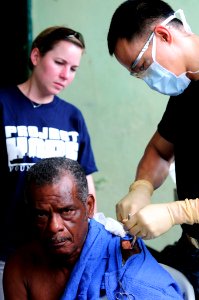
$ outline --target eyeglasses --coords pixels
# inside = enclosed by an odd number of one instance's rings
[[[136,73],[134,68],[135,68],[148,48],[151,41],[154,35],[154,32],[152,32],[147,40],[147,41],[144,45],[142,49],[136,58],[135,61],[131,64],[130,69],[130,75],[135,76],[137,76],[138,73]]]

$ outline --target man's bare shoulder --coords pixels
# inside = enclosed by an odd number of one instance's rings
[[[16,250],[8,259],[5,265],[5,268],[4,273],[7,274],[7,272],[12,274],[14,273],[23,274],[23,277],[27,275],[29,271],[31,273],[32,273],[36,266],[39,265],[41,266],[42,258],[42,250],[40,246],[35,242],[32,242]],[[11,273],[10,269],[11,270],[13,271]]]
[[[50,300],[59,299],[63,292],[69,276],[70,272],[62,269],[61,266],[53,265],[52,261],[46,256],[44,251],[40,245],[35,242],[26,245],[17,250],[9,259],[6,263],[4,273],[4,286],[7,297],[6,299],[23,300],[33,299],[40,300]],[[17,298],[16,294],[16,290],[19,295]]]
[[[17,249],[9,258],[7,262],[8,263],[12,263],[16,262],[22,264],[26,263],[30,264],[34,262],[35,261],[40,260],[42,255],[42,251],[41,247],[36,241],[29,243]]]

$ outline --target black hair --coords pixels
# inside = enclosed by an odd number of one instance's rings
[[[29,201],[29,198],[31,198],[31,185],[38,186],[43,186],[54,183],[58,182],[63,176],[67,176],[67,174],[72,176],[75,182],[77,190],[77,195],[78,199],[84,203],[86,202],[88,194],[88,188],[86,176],[84,171],[82,167],[78,162],[68,158],[60,157],[53,157],[47,158],[41,160],[35,164],[28,170],[26,174],[25,191],[25,195],[26,201]]]
[[[150,25],[155,21],[160,18],[165,19],[174,13],[174,11],[169,4],[161,0],[127,0],[120,5],[113,14],[110,25],[107,38],[108,44],[109,54],[113,56],[118,39],[123,38],[127,39],[129,41],[134,37],[139,34],[140,35],[148,35],[150,32]],[[176,20],[179,24],[179,20],[175,19],[174,19],[176,23]]]

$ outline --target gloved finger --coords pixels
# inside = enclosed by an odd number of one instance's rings
[[[120,212],[117,207],[116,205],[116,216],[117,220],[121,222],[123,218],[122,217]]]
[[[121,222],[122,222],[123,218],[124,220],[123,214],[123,210],[122,212],[121,207],[119,207],[118,203],[116,206],[116,216],[118,221]]]
[[[122,222],[123,218],[120,212],[116,210],[116,216],[118,221],[121,222]]]
[[[123,219],[122,222],[124,225],[125,230],[129,231],[130,229],[136,225],[137,221],[136,215],[135,217],[133,214],[128,214],[128,218],[127,219]]]
[[[130,213],[130,209],[129,205],[124,205],[121,201],[117,203],[116,206],[116,215],[119,222],[120,220],[120,223],[123,219],[127,219],[128,217],[129,211]]]
[[[138,236],[136,237],[141,237],[147,239],[148,232],[147,228],[146,228],[142,226],[141,225],[138,221],[136,215],[133,215],[133,216],[130,214],[129,213],[128,220],[125,224],[125,226],[127,229],[129,234],[134,235]]]
[[[127,219],[123,219],[121,222],[124,224],[129,220]]]
[[[146,229],[147,228],[143,228],[139,231],[138,231],[136,235],[138,236],[136,237],[141,237],[142,239],[147,240],[154,239],[155,237],[155,235],[151,232]],[[139,226],[138,225],[137,230],[139,230]]]
[[[154,239],[154,235],[149,232],[145,235],[147,236],[142,236],[142,239],[147,240],[149,240]]]
[[[131,227],[127,230],[130,235],[134,236],[135,234],[137,237],[139,232],[140,234],[140,228],[137,224]]]

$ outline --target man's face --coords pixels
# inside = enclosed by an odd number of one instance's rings
[[[172,72],[177,76],[181,74],[186,71],[185,63],[183,59],[183,54],[179,45],[174,38],[172,40],[169,30],[161,26],[156,26],[154,33],[156,40],[156,45],[154,45],[154,38],[150,39],[151,34],[147,36],[143,37],[135,37],[133,40],[129,41],[125,39],[118,39],[115,50],[114,54],[119,63],[123,65],[129,72],[137,77],[143,78],[142,77],[144,73],[152,63],[154,61],[152,57],[152,51],[153,45],[155,48],[155,60],[163,67],[168,70]],[[132,70],[132,66],[139,56],[140,57],[136,65]],[[176,31],[173,30],[173,35]],[[145,48],[146,44],[148,46]]]
[[[140,53],[144,45],[143,40],[137,38],[131,41],[129,41],[123,38],[124,39],[118,39],[115,50],[114,54],[119,63],[122,64],[131,74],[131,67],[134,62]],[[148,47],[136,66],[136,68],[134,71],[138,73],[143,71],[145,69],[152,63],[151,46],[151,41]]]
[[[33,209],[35,225],[41,241],[47,249],[48,252],[55,254],[63,254],[69,257],[77,257],[81,250],[87,234],[88,228],[88,217],[93,217],[93,206],[94,200],[91,195],[88,196],[86,204],[82,203],[77,197],[75,182],[71,175],[66,174],[56,183],[40,187],[32,185],[31,194],[33,205]]]

